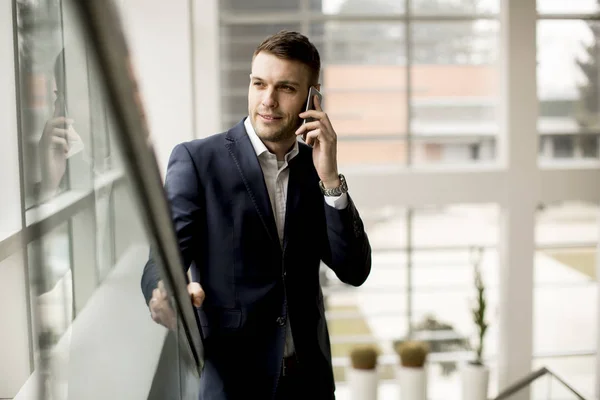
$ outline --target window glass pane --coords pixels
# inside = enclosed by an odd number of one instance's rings
[[[400,23],[345,22],[329,21],[324,24],[324,34],[322,46],[319,48],[324,64],[331,65],[351,65],[355,66],[370,65],[406,65],[405,44],[405,33],[404,24]],[[365,72],[370,76],[370,72]]]
[[[338,163],[342,166],[350,165],[399,164],[405,163],[406,157],[406,145],[404,141],[385,138],[381,140],[346,140],[342,137],[338,139],[337,149]]]
[[[324,13],[329,14],[381,14],[404,13],[405,9],[405,1],[385,0],[310,0],[313,7],[318,6],[320,2]]]
[[[276,12],[289,11],[298,11],[302,0],[288,0],[284,1],[278,0],[263,0],[259,1],[237,0],[221,0],[219,5],[223,11],[228,11],[240,13]]]
[[[538,13],[551,13],[574,14],[596,13],[596,12],[600,11],[599,3],[595,0],[573,0],[569,1],[559,0],[537,0],[537,7]]]
[[[321,82],[323,86],[324,106],[335,129],[338,136],[338,155],[340,164],[357,164],[364,163],[373,164],[404,163],[406,158],[406,148],[404,138],[407,122],[405,31],[404,25],[400,23],[353,23],[332,21],[320,25],[312,24],[313,32],[322,29],[322,41],[316,43],[323,61]]]
[[[565,379],[568,384],[586,399],[593,399],[595,396],[594,380],[595,382],[594,371],[596,370],[597,358],[593,355],[587,356],[577,356],[554,358],[541,358],[533,360],[533,369],[536,370],[540,368],[545,367],[549,369],[562,379]],[[551,394],[550,399],[579,399],[572,392],[568,391],[562,383],[554,381],[550,389]],[[539,385],[537,394],[534,390],[532,398],[547,398],[549,390],[549,385]]]
[[[411,125],[413,162],[417,164],[428,163],[463,163],[491,161],[495,159],[496,140],[498,132],[498,73],[496,65],[498,50],[498,23],[494,21],[416,23],[412,25],[412,50],[413,64],[411,68]]]
[[[385,207],[377,209],[361,208],[361,214],[372,248],[372,270],[369,278],[359,289],[341,283],[329,268],[322,266],[323,277],[322,283],[331,342],[332,355],[334,359],[334,371],[336,381],[344,382],[346,378],[344,367],[335,365],[347,358],[351,349],[366,342],[374,343],[384,357],[393,354],[392,343],[400,332],[405,332],[408,326],[406,296],[401,295],[406,292],[405,268],[407,260],[406,243],[406,210],[396,207]],[[381,379],[390,379],[395,375],[391,364],[382,362]]]
[[[481,13],[499,13],[500,0],[411,0],[411,12],[415,14],[440,14],[444,15],[453,14],[469,15]]]
[[[327,301],[327,316],[330,329],[334,358],[347,356],[352,348],[365,343],[373,343],[381,353],[379,360],[380,366],[381,389],[387,393],[393,389],[385,387],[385,379],[394,379],[394,366],[397,361],[393,348],[394,342],[406,338],[411,320],[414,335],[429,335],[429,342],[434,351],[430,356],[431,392],[434,398],[455,398],[454,394],[459,386],[459,375],[456,369],[459,357],[447,359],[452,351],[464,357],[472,355],[466,348],[474,336],[474,326],[471,316],[471,306],[476,294],[474,283],[474,268],[479,265],[485,284],[489,310],[497,309],[498,285],[498,257],[497,253],[498,207],[492,204],[466,205],[422,208],[409,212],[405,209],[394,207],[360,210],[373,250],[373,265],[371,275],[362,287],[354,288],[341,284],[332,273],[326,270],[324,284]],[[496,388],[495,364],[493,360],[496,354],[498,322],[494,311],[490,311],[487,316],[490,327],[485,341],[484,356],[492,359],[488,364],[492,367],[491,390]],[[335,367],[337,382],[345,382],[346,378],[343,367]],[[446,362],[434,361],[444,357]]]
[[[544,160],[573,160],[598,158],[598,136],[600,129],[600,91],[597,72],[599,55],[596,42],[600,36],[600,25],[596,22],[576,20],[543,20],[538,22],[538,67],[537,71],[539,110],[538,129],[541,136],[540,145],[540,158]]]
[[[498,307],[498,267],[499,259],[497,249],[499,208],[493,204],[462,204],[450,206],[414,209],[412,217],[410,265],[411,277],[410,285],[411,301],[410,313],[413,333],[429,342],[433,357],[455,352],[467,357],[475,357],[469,346],[477,346],[477,331],[472,315],[472,308],[477,307],[477,292],[475,284],[475,270],[479,269],[484,287],[484,294],[487,305],[485,319],[489,326],[484,340],[483,357],[494,359],[497,353],[499,321],[496,311]],[[457,360],[451,360],[441,363],[432,372],[432,391],[441,391],[445,387],[458,386],[459,379]],[[495,385],[496,376],[492,375],[489,380]]]
[[[534,354],[545,355],[556,353],[563,354],[596,351],[597,345],[597,287],[596,276],[599,212],[599,205],[572,201],[542,206],[537,213],[536,236],[534,310]],[[562,369],[556,372],[569,383],[582,382],[581,389],[593,394],[595,364],[579,363],[574,358],[573,362],[558,363]],[[553,364],[543,364],[551,368]]]

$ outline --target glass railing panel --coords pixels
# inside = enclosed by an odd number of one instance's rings
[[[535,371],[504,389],[493,400],[520,400],[528,398],[535,400],[586,400],[586,398],[571,385],[551,371],[545,368]]]

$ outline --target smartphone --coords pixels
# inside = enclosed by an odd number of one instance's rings
[[[305,111],[311,110],[315,110],[314,98],[317,96],[319,100],[319,102],[322,106],[322,100],[323,96],[322,95],[315,87],[311,86],[309,90]],[[305,119],[304,118],[303,124],[315,121],[315,119],[310,117]],[[302,137],[303,140],[306,144],[306,132]]]
[[[308,98],[307,101],[305,111],[311,110],[315,110],[314,99],[316,95],[319,99],[319,103],[322,104],[322,95],[315,87],[311,86],[309,90]],[[314,118],[306,118],[305,120],[304,118],[304,123],[314,121]]]
[[[64,94],[58,93],[60,92],[55,92],[56,94],[56,99],[54,103],[54,111],[53,116],[56,117],[63,117],[67,118],[67,114],[66,99],[65,100]]]
[[[54,103],[54,108],[53,117],[62,117],[67,118],[67,111],[66,100],[64,94],[58,91],[55,91],[56,97],[56,99]],[[66,123],[60,127],[63,129],[68,129],[68,127]]]

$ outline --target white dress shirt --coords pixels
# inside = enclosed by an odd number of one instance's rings
[[[255,132],[249,118],[245,118],[244,125],[246,130],[260,164],[275,218],[280,244],[283,245],[283,240],[286,209],[286,203],[289,179],[289,172],[288,163],[292,159],[299,154],[299,146],[297,140],[293,147],[285,156],[284,160],[278,161],[276,155],[270,152]],[[343,209],[347,207],[348,201],[347,194],[345,193],[340,196],[325,196],[325,201],[328,205],[337,209]],[[284,352],[284,356],[288,356],[294,354],[294,346],[291,332],[291,328],[288,315],[286,330],[286,340]]]

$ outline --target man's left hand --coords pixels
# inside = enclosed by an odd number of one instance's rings
[[[304,119],[313,117],[314,121],[305,123],[296,131],[296,135],[304,137],[307,144],[313,147],[313,161],[317,172],[325,187],[328,188],[333,188],[337,187],[341,184],[337,167],[337,136],[327,115],[323,110],[320,103],[319,98],[315,96],[314,104],[316,109],[303,112],[298,116]]]

